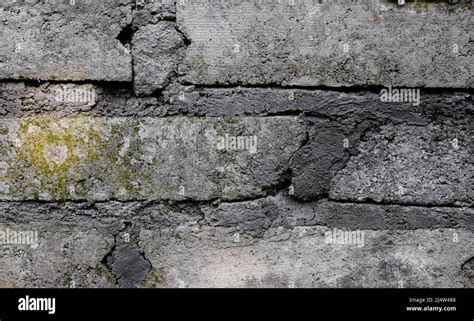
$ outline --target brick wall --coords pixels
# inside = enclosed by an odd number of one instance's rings
[[[135,1],[127,0],[24,1],[0,0],[0,287],[473,287],[474,274],[472,124],[472,8],[471,2],[407,2],[403,7],[392,1],[234,0]]]

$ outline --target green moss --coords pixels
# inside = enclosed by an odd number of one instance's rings
[[[116,283],[116,281],[111,273],[101,264],[97,264],[94,269],[94,273],[100,278],[105,276],[107,283],[109,283],[111,285],[115,285]]]
[[[204,57],[201,55],[195,55],[191,60],[190,66],[192,70],[199,71],[200,74],[207,74],[208,72],[209,67],[205,61]],[[205,52],[204,49],[203,52]]]
[[[388,1],[394,5],[398,7],[396,8],[402,9],[406,7],[411,7],[418,10],[427,10],[430,5],[436,5],[437,10],[440,12],[446,12],[451,13],[455,12],[459,8],[467,8],[471,10],[473,9],[473,5],[470,1],[466,0],[465,1],[461,1],[455,4],[451,4],[446,0],[406,0],[406,4],[403,6],[397,6],[397,0],[390,0]]]
[[[20,160],[33,170],[36,175],[35,177],[41,181],[42,187],[46,191],[53,197],[57,199],[64,199],[69,196],[68,183],[71,178],[70,168],[78,169],[79,165],[97,160],[101,145],[100,134],[91,126],[90,122],[82,118],[74,118],[66,122],[53,118],[25,118],[20,121],[20,127],[19,132],[22,145],[17,148],[17,154]],[[66,152],[62,161],[56,161],[47,157],[47,150],[50,149],[54,150],[59,148]],[[84,153],[84,158],[80,157],[75,153],[79,151]]]
[[[291,63],[288,65],[288,69],[291,75],[294,76],[298,77],[301,76],[301,68],[300,64],[295,63]]]
[[[242,121],[238,118],[231,118],[226,117],[222,118],[223,123],[230,125],[235,124],[240,124],[241,122]]]
[[[160,267],[161,268],[154,268],[150,271],[142,282],[141,285],[143,287],[156,287],[165,283],[166,279],[166,272],[164,268]]]
[[[118,145],[106,149],[105,153],[107,168],[113,169],[114,173],[110,177],[113,185],[122,187],[127,193],[127,195],[132,195],[136,196],[138,192],[136,187],[131,183],[137,175],[132,168],[133,157],[139,154],[139,150],[143,144],[136,142],[140,131],[140,123],[137,119],[126,123],[125,129],[123,125],[113,125],[111,129],[111,137],[108,139]],[[127,136],[129,137],[130,141],[129,149],[123,156],[119,154],[122,147],[121,145]],[[148,171],[146,166],[141,166],[140,169],[139,177],[150,177],[151,173]]]
[[[417,9],[428,9],[428,3],[425,1],[417,1],[415,0],[413,4],[413,6]]]

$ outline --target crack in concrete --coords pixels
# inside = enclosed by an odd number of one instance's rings
[[[114,244],[110,251],[105,255],[101,262],[105,266],[106,266],[114,277],[115,282],[118,287],[137,287],[144,279],[151,269],[151,263],[145,256],[139,245],[137,232],[132,222],[124,221],[124,227],[118,233],[114,234]]]

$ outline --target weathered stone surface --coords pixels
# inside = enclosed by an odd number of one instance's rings
[[[472,88],[473,84],[472,78],[469,35],[472,15],[469,4],[454,5],[436,4],[419,7],[414,4],[407,4],[401,8],[396,4],[384,1],[362,4],[345,1],[319,3],[315,1],[295,1],[293,6],[288,2],[259,2],[251,1],[223,3],[210,0],[177,4],[177,21],[180,28],[191,42],[184,63],[179,67],[183,81],[194,84],[209,85],[219,84],[230,85],[250,84],[255,85],[273,84],[307,86],[363,86],[367,85]]]
[[[138,0],[133,4],[135,5],[133,25],[137,27],[145,26],[149,24],[155,24],[161,21],[172,21],[176,19],[176,4],[174,0],[156,0],[152,1],[142,0]]]
[[[0,287],[474,287],[474,230],[472,140],[472,4],[462,1],[455,4],[419,2],[397,6],[396,1],[230,1],[114,0],[94,1],[32,0],[28,1],[0,0],[0,241]],[[420,89],[420,101],[383,103],[380,92],[388,86]],[[5,239],[5,231],[38,234],[38,242],[18,244]]]
[[[0,3],[0,24],[1,28],[0,37],[0,79],[80,80],[132,81],[132,74],[131,53],[117,38],[122,30],[132,22],[132,2],[127,0],[115,1],[93,1],[86,4],[79,1],[77,5],[62,2],[52,3],[13,3],[9,1]]]
[[[474,197],[472,186],[472,174],[474,170],[471,159],[472,149],[472,138],[468,124],[454,126],[449,121],[422,127],[402,125],[395,126],[391,125],[382,126],[379,130],[366,135],[366,139],[361,142],[358,148],[359,154],[350,159],[344,169],[339,172],[332,180],[329,196],[334,199],[343,200],[373,200],[377,202],[442,205],[457,204],[472,204]]]
[[[334,230],[324,227],[301,227],[290,231],[284,228],[269,229],[263,239],[241,238],[235,228],[213,228],[201,227],[197,224],[158,230],[142,230],[140,245],[152,263],[153,269],[143,285],[162,287],[401,287],[473,287],[472,280],[460,267],[472,254],[465,250],[474,246],[472,232],[465,230],[458,231],[459,241],[453,242],[453,230],[377,231],[355,231],[364,234],[363,246],[356,244],[327,244],[327,235]]]
[[[132,40],[133,50],[134,85],[135,93],[139,95],[152,95],[156,90],[161,89],[167,85],[172,75],[176,76],[178,64],[184,55],[185,46],[183,38],[180,33],[176,30],[174,23],[169,21],[163,21],[156,24],[150,24],[140,28],[134,35]]]
[[[166,204],[132,202],[72,203],[0,202],[0,226],[18,231],[38,231],[39,246],[35,249],[28,245],[0,244],[1,257],[0,274],[0,286],[77,287],[143,286],[150,287],[173,286],[232,286],[359,287],[372,286],[379,287],[418,286],[473,287],[470,259],[472,255],[473,208],[430,207],[344,203],[325,201],[301,203],[283,195],[249,201],[214,204],[198,204],[194,203]],[[364,233],[363,242],[352,244],[327,244],[327,233],[335,229]]]
[[[0,236],[0,287],[115,287],[115,281],[112,275],[101,261],[113,245],[113,237],[93,228],[82,229],[78,226],[74,227],[57,224],[50,224],[46,222],[32,222],[28,224],[16,224],[6,223],[0,224],[0,231],[7,233],[8,229],[11,236],[14,232],[36,232],[37,238],[33,237],[29,240],[38,241],[27,244],[7,244]],[[10,236],[9,240],[14,240]]]
[[[179,117],[175,118],[102,118],[80,117],[55,119],[57,118],[40,118],[0,119],[0,145],[3,152],[0,156],[0,200],[90,200],[95,201],[115,199],[122,200],[177,200],[241,199],[262,196],[278,187],[286,177],[290,158],[301,145],[305,137],[305,129],[296,117],[213,119]]]

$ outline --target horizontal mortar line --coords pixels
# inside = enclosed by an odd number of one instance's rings
[[[77,118],[95,118],[110,119],[114,118],[131,119],[143,119],[147,118],[152,119],[166,119],[189,118],[200,120],[209,119],[208,120],[254,118],[267,119],[272,118],[291,117],[298,118],[305,122],[305,117],[312,117],[337,121],[340,115],[336,114],[326,114],[311,110],[297,109],[292,109],[274,112],[270,111],[255,112],[249,111],[232,114],[214,114],[206,115],[197,111],[189,111],[177,113],[171,112],[165,112],[154,116],[152,111],[148,114],[138,115],[128,115],[109,113],[111,112],[101,113],[101,110],[93,109],[89,111],[76,111],[66,114],[60,114],[62,110],[56,111],[38,111],[34,113],[29,113],[26,111],[17,112],[15,111],[0,115],[0,119],[7,120],[18,120],[30,118],[54,118],[58,119]],[[425,124],[411,124],[412,126],[425,127]],[[156,106],[168,106],[165,104],[159,104]],[[405,120],[401,122],[407,123]]]
[[[381,89],[386,89],[389,85],[385,86],[381,85],[373,85],[363,86],[359,85],[353,86],[327,86],[323,85],[315,86],[310,86],[292,85],[286,86],[279,84],[272,84],[256,85],[248,84],[212,85],[190,84],[181,84],[184,86],[192,86],[196,89],[264,89],[287,90],[317,91],[331,91],[352,93],[357,92],[374,92],[379,93]],[[470,88],[450,87],[426,87],[414,86],[410,87],[404,86],[392,86],[392,88],[418,89],[422,92],[426,92],[435,94],[450,93],[454,93],[458,92],[471,94],[474,93],[474,87]]]
[[[352,224],[332,224],[328,223],[328,224],[302,225],[298,225],[294,226],[291,230],[297,227],[305,227],[310,228],[317,227],[315,228],[322,227],[327,228],[331,230],[334,229],[339,229],[343,230],[346,229],[350,230],[371,231],[371,232],[398,231],[406,232],[413,231],[423,231],[446,230],[451,230],[471,232],[472,231],[465,226],[461,225],[454,225],[447,227],[428,227],[430,226],[422,227],[412,227],[406,228],[402,226],[395,224],[391,224],[390,226],[386,226],[382,228],[376,228],[362,227]],[[302,237],[310,237],[315,235],[306,235]],[[270,240],[266,238],[262,240]]]
[[[364,86],[360,85],[352,86],[327,86],[323,85],[313,86],[291,85],[286,86],[279,84],[260,84],[256,85],[248,84],[235,84],[223,85],[219,84],[211,85],[207,85],[187,83],[178,83],[185,87],[193,87],[196,89],[263,89],[286,90],[321,91],[327,91],[346,92],[350,93],[357,92],[375,92],[379,93],[381,89],[387,88],[389,85],[385,86],[381,85],[370,85]],[[47,83],[54,84],[91,84],[100,86],[105,88],[109,88],[114,85],[120,86],[120,89],[126,89],[133,90],[133,81],[114,81],[92,80],[50,80],[28,79],[0,79],[0,83],[24,83],[27,85],[36,86]],[[469,88],[453,87],[426,87],[414,86],[410,87],[404,86],[392,86],[392,88],[420,89],[422,91],[435,94],[450,93],[454,93],[458,92],[471,94],[474,93],[474,87]],[[135,96],[138,98],[143,98],[156,97],[153,95]],[[161,90],[161,92],[166,91],[166,87]]]
[[[469,225],[459,225],[453,224],[448,226],[428,227],[430,226],[408,227],[395,223],[380,228],[364,226],[362,227],[356,224],[349,224],[325,223],[321,222],[319,223],[293,226],[287,230],[292,231],[298,228],[306,228],[349,229],[374,232],[393,231],[409,232],[411,231],[456,230],[458,231],[473,232],[469,229]],[[14,218],[10,220],[2,221],[3,217],[0,217],[0,225],[8,223],[19,224],[38,224],[46,223],[59,224],[66,227],[73,227],[77,228],[84,227],[90,226],[82,222],[70,221],[51,221],[51,219],[43,217],[39,218]],[[155,223],[144,223],[136,216],[119,217],[103,216],[100,216],[92,218],[100,223],[100,219],[113,218],[118,219],[135,224],[140,225],[140,229],[151,229],[158,230],[178,227],[178,225],[175,226],[166,224],[162,225]],[[226,229],[238,226],[237,222],[235,226],[217,225],[213,225],[209,223],[198,223],[200,227],[207,227],[215,229]],[[97,228],[102,230],[113,235],[116,233],[110,230],[114,223],[105,222],[101,222]],[[262,236],[254,236],[253,239],[257,241],[262,240],[266,240],[270,241],[270,238]],[[263,230],[275,229],[286,225],[282,224],[273,226]],[[248,235],[252,231],[245,230],[241,230],[242,234]],[[89,219],[93,217],[81,215],[82,217]],[[315,235],[306,235],[302,237],[310,237]],[[273,242],[280,242],[280,240],[276,241]],[[73,215],[67,215],[70,217]]]
[[[31,86],[37,86],[48,83],[53,84],[85,84],[102,85],[102,87],[109,87],[115,85],[120,86],[123,88],[130,86],[130,90],[133,85],[133,81],[117,81],[95,80],[86,79],[84,80],[58,80],[30,79],[0,79],[0,83],[24,83]]]
[[[104,110],[94,107],[90,110],[86,111],[75,110],[71,109],[65,110],[58,109],[53,111],[39,110],[33,113],[28,111],[16,110],[7,111],[2,115],[0,115],[0,119],[9,119],[14,120],[28,118],[47,118],[51,117],[56,118],[97,118],[110,119],[114,118],[135,119],[177,119],[181,118],[202,119],[217,119],[266,118],[291,117],[304,119],[305,116],[336,120],[340,117],[348,117],[345,115],[333,114],[320,112],[318,108],[311,109],[299,108],[292,108],[275,111],[270,110],[252,111],[253,110],[235,112],[227,111],[229,112],[212,110],[208,112],[200,110],[187,110],[183,109],[179,113],[172,109],[177,106],[164,103],[157,103],[155,108],[163,108],[166,110],[151,110],[145,113],[140,110],[134,114],[129,114],[115,110]]]
[[[378,202],[370,199],[362,201],[352,200],[342,200],[327,198],[326,200],[330,202],[342,204],[365,205],[391,206],[409,207],[432,208],[439,208],[462,209],[474,209],[474,206],[468,205],[462,206],[464,205],[455,205],[454,203],[442,204],[438,205],[434,204],[423,204],[410,202],[406,202],[398,203],[394,202],[382,201]]]
[[[212,119],[251,118],[260,118],[264,119],[267,118],[290,117],[300,117],[310,113],[312,111],[308,111],[297,109],[292,110],[277,112],[253,112],[249,111],[238,114],[222,114],[206,115],[197,111],[195,112],[200,114],[193,114],[193,111],[188,111],[182,112],[178,114],[174,113],[165,113],[160,116],[152,116],[154,115],[146,116],[90,116],[93,117],[121,117],[126,118],[130,117],[143,118],[157,118],[164,119],[177,118],[181,117],[183,118],[204,119],[208,118]],[[14,117],[4,117],[7,118],[16,118]],[[165,104],[160,106],[166,106]]]
[[[194,115],[191,113],[181,113],[183,114],[166,113],[162,115],[122,115],[118,114],[106,115],[108,114],[100,115],[94,114],[94,111],[90,112],[75,112],[70,114],[64,115],[55,114],[54,112],[46,111],[41,111],[34,114],[20,113],[15,114],[13,113],[8,113],[4,115],[0,115],[0,119],[5,120],[16,120],[30,118],[72,118],[94,118],[111,119],[115,118],[132,119],[161,119],[165,120],[181,118],[204,119],[210,119],[214,120],[225,119],[254,118],[260,118],[264,119],[266,118],[299,117],[311,113],[307,111],[301,111],[297,111],[281,112],[256,114],[254,113],[248,113],[225,115]],[[331,118],[323,115],[321,115],[321,118]]]
[[[124,204],[141,204],[146,206],[153,205],[208,205],[217,206],[220,204],[235,204],[266,199],[275,196],[271,195],[259,197],[236,200],[223,200],[218,198],[209,200],[147,200],[143,199],[131,200],[118,200],[114,199],[97,201],[91,200],[67,200],[57,201],[35,200],[22,200],[18,201],[10,200],[1,200],[0,205],[7,204],[23,204],[28,205],[35,204],[56,205],[81,204],[88,205],[114,203]],[[335,200],[326,198],[304,201],[288,197],[288,201],[303,205],[313,203],[318,203],[320,204],[325,201],[329,203],[353,205],[372,205],[383,207],[390,206],[420,208],[460,209],[474,209],[473,206],[436,205],[409,203],[378,202],[372,201],[363,201]],[[219,204],[213,204],[217,202]]]
[[[470,232],[472,232],[464,226],[458,226],[454,225],[451,227],[428,227],[402,228],[395,224],[381,228],[357,227],[351,227],[351,225],[347,225],[326,223],[320,223],[318,224],[296,225],[286,229],[293,232],[297,228],[320,228],[348,230],[354,230],[374,232],[384,232],[399,231],[403,232],[418,231],[451,230]],[[306,234],[306,235],[294,237],[290,237],[290,239],[276,240],[272,240],[271,237],[259,236],[253,236],[252,240],[258,241],[279,242],[285,242],[293,238],[319,237],[317,234]],[[218,228],[225,229],[233,227],[234,226],[204,224],[201,224],[200,227]],[[266,232],[272,229],[276,229],[285,225],[277,225],[263,230]],[[240,234],[251,236],[250,231],[241,230]],[[250,243],[241,246],[244,247],[254,245]],[[162,228],[167,228],[170,226],[165,226]],[[149,229],[149,227],[144,227],[144,229]]]
[[[268,195],[266,196],[261,196],[253,198],[248,198],[237,200],[224,200],[217,198],[206,200],[149,200],[145,199],[123,200],[112,199],[104,200],[99,200],[97,201],[84,199],[78,200],[58,200],[54,201],[40,200],[0,200],[0,206],[4,204],[29,204],[27,205],[36,204],[54,205],[81,204],[88,205],[112,203],[127,204],[140,204],[145,206],[154,205],[190,205],[194,206],[199,205],[207,205],[218,206],[212,203],[229,204],[253,201],[264,199],[274,195]]]
[[[112,116],[79,114],[69,115],[58,115],[42,113],[39,113],[32,115],[0,116],[0,120],[14,120],[41,119],[67,119],[82,118],[95,119],[93,118],[102,119],[110,119],[137,120],[146,119],[163,120],[169,120],[179,118],[183,119],[185,118],[204,121],[205,120],[211,121],[226,120],[242,120],[245,118],[273,119],[280,118],[291,118],[291,117],[305,121],[303,117],[304,113],[298,114],[272,114],[264,115],[248,114],[236,115],[208,116],[174,115],[152,116],[122,116],[118,115]]]

